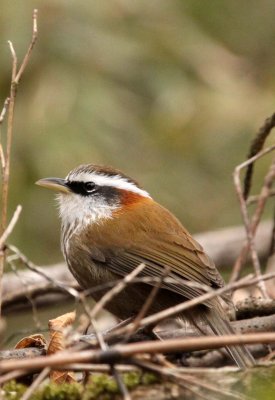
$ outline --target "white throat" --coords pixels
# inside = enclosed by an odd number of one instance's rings
[[[98,223],[104,219],[108,218],[112,218],[112,212],[119,208],[118,204],[112,205],[112,206],[102,202],[101,198],[96,198],[84,197],[73,193],[71,194],[62,194],[58,195],[59,207],[59,213],[62,221],[62,225],[66,225],[79,226],[79,228],[85,228],[89,224],[94,223]]]

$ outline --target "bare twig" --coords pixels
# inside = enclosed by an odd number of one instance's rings
[[[105,306],[109,301],[123,290],[145,267],[145,264],[140,264],[129,274],[127,275],[121,280],[110,290],[96,303],[91,312],[91,318],[95,318],[98,314]]]
[[[239,394],[232,392],[227,391],[223,388],[222,390],[216,386],[210,384],[205,381],[200,380],[199,381],[197,377],[181,373],[177,370],[169,368],[162,367],[155,364],[149,361],[133,359],[130,360],[136,365],[144,369],[147,369],[158,374],[167,378],[178,384],[182,383],[183,387],[189,391],[197,396],[201,397],[204,399],[206,398],[194,388],[199,387],[202,389],[207,390],[211,392],[217,393],[232,397],[240,399],[241,397]]]
[[[6,163],[5,161],[5,157],[3,149],[2,143],[0,143],[0,159],[1,167],[1,171],[4,171]]]
[[[273,223],[271,239],[269,253],[268,258],[272,257],[274,255],[275,251],[275,209],[274,207],[273,216]]]
[[[256,160],[275,149],[275,146],[272,147],[265,149],[257,154],[255,156],[244,162],[235,168],[234,177],[234,181],[236,190],[239,200],[241,208],[242,215],[246,231],[248,244],[251,254],[252,261],[256,276],[261,277],[261,269],[259,259],[255,247],[254,236],[251,228],[245,199],[243,195],[240,178],[240,174],[242,169],[255,162]],[[262,292],[263,296],[267,298],[268,296],[265,285],[263,281],[259,280],[259,288]]]
[[[2,110],[0,114],[0,126],[3,123],[7,110],[10,100],[8,96],[4,102],[4,104]]]
[[[2,294],[2,279],[4,271],[4,257],[5,259],[4,250],[4,246],[7,239],[13,230],[17,222],[22,209],[22,205],[18,205],[9,224],[2,234],[0,238],[0,257],[2,261],[1,263],[0,261],[0,316],[1,314]]]
[[[49,306],[58,302],[65,301],[68,297],[71,298],[69,294],[57,287],[54,287],[51,283],[47,282],[43,282],[35,284],[31,284],[25,281],[27,288],[27,294],[26,291],[26,286],[21,287],[19,290],[13,291],[9,293],[2,297],[2,307],[3,313],[11,313],[9,312],[25,309],[30,307],[29,298],[31,298],[36,307],[45,306],[45,305]],[[73,281],[68,285],[76,289],[78,288],[77,283]]]
[[[96,323],[95,319],[98,314],[105,306],[108,302],[125,288],[145,267],[145,264],[141,264],[135,268],[131,273],[127,275],[120,281],[101,298],[99,302],[97,302],[93,308],[90,313],[90,317],[100,346],[105,351],[108,347],[104,341],[103,337],[96,328]],[[119,373],[114,365],[111,366],[112,373],[116,381],[124,400],[131,400],[131,397],[128,391],[121,378]]]
[[[135,332],[138,329],[140,322],[147,313],[151,306],[158,293],[165,278],[166,277],[168,276],[170,270],[171,269],[166,267],[158,281],[156,285],[152,288],[150,293],[142,307],[133,322],[131,331],[129,331],[125,339],[126,342],[134,331]]]
[[[258,202],[258,201],[260,197],[260,195],[251,195],[253,196],[249,196],[249,197],[246,201],[247,206],[251,205]],[[274,197],[275,195],[275,191],[274,189],[270,189],[272,190],[269,190],[269,197]]]
[[[57,368],[57,370],[61,370],[68,369],[72,371],[87,371],[92,372],[111,373],[111,368],[109,364],[99,364],[79,363],[74,363],[76,364],[71,364],[65,367],[61,367]],[[120,364],[115,366],[118,372],[125,373],[123,372],[139,371],[140,369],[134,366],[125,364]]]
[[[0,385],[1,385],[11,380],[16,379],[27,374],[28,372],[28,370],[23,370],[21,369],[17,370],[16,368],[5,374],[0,377]]]
[[[260,221],[264,208],[266,202],[270,195],[271,188],[275,178],[275,160],[274,160],[271,165],[264,179],[264,184],[262,188],[258,199],[257,206],[251,221],[251,230],[255,232],[252,232],[255,234],[256,229]]]
[[[17,58],[12,42],[8,41],[12,57],[12,71],[9,102],[8,110],[7,131],[7,139],[5,155],[5,167],[3,171],[2,196],[1,226],[1,232],[3,232],[6,226],[7,217],[8,197],[9,182],[10,170],[10,160],[13,128],[14,110],[17,87],[14,83],[14,80],[16,75],[17,65]],[[3,258],[4,261],[4,255]]]
[[[275,125],[275,112],[271,117],[267,118],[262,127],[260,128],[258,133],[252,143],[250,149],[249,153],[247,158],[249,159],[259,153],[263,147],[266,139]],[[254,164],[253,163],[248,166],[244,180],[244,188],[243,193],[244,199],[247,199],[250,190],[253,171]]]
[[[0,115],[0,156],[1,168],[1,172],[2,176],[3,176],[6,163],[5,160],[5,156],[3,148],[2,141],[1,126],[3,122],[9,105],[10,100],[9,96],[5,101],[1,112]]]
[[[0,249],[2,249],[8,237],[9,237],[13,230],[17,222],[19,217],[22,210],[22,206],[20,205],[18,205],[9,224],[3,233],[0,238]],[[1,278],[0,276],[0,280],[1,282]]]
[[[49,367],[45,367],[40,373],[30,386],[28,388],[21,398],[21,400],[29,400],[32,395],[34,392],[45,379],[46,379],[50,372],[50,368]]]
[[[33,19],[32,40],[21,65],[17,73],[17,56],[11,41],[7,41],[11,52],[12,60],[12,66],[10,90],[9,100],[6,100],[6,102],[0,116],[3,119],[8,106],[7,126],[6,145],[5,152],[1,144],[1,158],[2,174],[3,178],[2,182],[1,217],[0,235],[2,235],[6,228],[7,222],[8,201],[10,170],[11,150],[12,144],[14,115],[15,101],[19,82],[30,58],[31,52],[36,41],[37,35],[37,10],[34,10],[33,15]],[[0,270],[4,271],[5,256],[5,252],[0,252]],[[0,303],[0,316],[1,314],[1,301]]]
[[[261,216],[263,212],[265,204],[270,194],[271,189],[275,174],[275,163],[273,162],[264,180],[264,184],[258,197],[257,203],[257,207],[252,218],[250,225],[250,229],[251,233],[254,237],[260,221]],[[243,246],[237,259],[234,265],[230,280],[233,281],[237,279],[240,273],[241,268],[247,255],[249,248],[249,242],[247,241]],[[243,205],[244,207],[244,202]]]
[[[126,386],[123,381],[118,371],[114,365],[111,365],[111,372],[115,379],[117,383],[119,389],[122,395],[124,400],[131,400],[131,397]]]
[[[149,316],[145,318],[140,322],[140,326],[144,326],[156,324],[162,320],[181,313],[206,301],[229,291],[229,292],[241,287],[245,287],[253,285],[258,283],[260,279],[263,280],[271,279],[275,277],[275,271],[274,273],[268,274],[263,275],[260,277],[251,278],[251,275],[246,276],[237,282],[235,282],[228,284],[223,287],[216,290],[212,290],[188,301],[179,304]],[[122,329],[117,331],[118,334],[129,332],[132,328],[132,324],[130,324]]]
[[[43,269],[37,266],[26,257],[16,246],[12,245],[7,245],[7,248],[17,255],[18,258],[27,268],[43,277],[46,281],[50,282],[53,286],[60,288],[60,289],[65,291],[69,294],[74,298],[78,299],[80,298],[79,294],[77,290],[69,286],[69,285],[58,282],[46,273],[45,273]]]
[[[37,24],[37,19],[38,11],[39,10],[35,9],[33,11],[33,23],[32,38],[29,46],[22,63],[14,79],[14,82],[17,86],[21,78],[30,59],[31,53],[35,44],[37,40],[38,33]]]

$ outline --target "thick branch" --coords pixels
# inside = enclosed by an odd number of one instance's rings
[[[109,348],[105,351],[99,350],[71,351],[66,350],[47,357],[38,357],[31,360],[31,363],[28,359],[20,360],[12,360],[2,361],[0,365],[0,372],[2,373],[17,369],[22,369],[37,370],[48,366],[53,368],[79,362],[110,363],[115,363],[120,362],[134,356],[144,354],[157,354],[161,352],[174,353],[181,351],[191,351],[207,349],[214,349],[222,347],[243,344],[251,344],[264,343],[268,344],[275,343],[275,332],[269,332],[267,333],[262,333],[241,335],[207,336],[196,338],[187,338],[153,342],[149,341],[140,343],[126,344],[122,344]]]
[[[238,321],[232,321],[231,325],[236,332],[248,333],[265,332],[275,332],[275,314],[270,316],[252,318],[250,319]],[[45,348],[38,349],[40,348],[31,347],[31,348],[11,350],[0,351],[0,360],[15,359],[26,359],[40,356],[45,354]],[[186,329],[160,330],[158,333],[162,340],[166,340],[193,337],[198,337],[199,335],[198,331],[190,327],[190,329]],[[153,336],[141,330],[131,337],[131,342],[139,342],[151,340]],[[79,339],[81,343],[92,343],[95,336],[90,334],[81,336]],[[110,345],[124,340],[124,336],[118,336],[110,341],[108,341],[108,333],[103,339]],[[211,332],[210,328],[205,327],[207,334],[211,335]]]

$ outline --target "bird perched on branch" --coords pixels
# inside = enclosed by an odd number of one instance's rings
[[[91,288],[124,277],[136,268],[139,264],[144,263],[145,267],[140,275],[149,278],[156,278],[143,283],[134,283],[128,286],[107,304],[106,309],[122,320],[137,315],[159,277],[165,274],[169,279],[164,279],[154,301],[150,308],[150,313],[154,313],[205,293],[205,286],[213,289],[223,287],[224,282],[212,261],[173,214],[153,200],[149,194],[139,186],[137,182],[118,170],[108,167],[87,164],[81,165],[70,172],[65,179],[55,178],[47,178],[37,181],[38,185],[57,191],[62,225],[61,240],[62,250],[70,271],[83,288]],[[179,316],[187,319],[197,327],[202,322],[208,324],[215,335],[233,334],[221,298],[215,297]],[[244,345],[226,348],[240,368],[253,365],[254,359]],[[91,295],[97,302],[105,291],[96,291]],[[223,300],[230,302],[228,295],[222,295]],[[190,286],[190,282],[196,283]]]

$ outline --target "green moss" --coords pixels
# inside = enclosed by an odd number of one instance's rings
[[[125,384],[128,389],[132,389],[139,385],[141,383],[141,379],[142,375],[140,372],[132,371],[131,372],[125,373],[123,375],[123,380]]]
[[[111,377],[105,374],[97,374],[91,376],[86,386],[85,391],[82,398],[84,400],[91,400],[101,398],[99,399],[109,400],[113,394],[117,394],[118,392],[118,387],[114,379]]]
[[[82,390],[83,390],[81,385],[77,383],[65,383],[61,384],[49,383],[42,388],[31,397],[31,400],[81,400]]]
[[[84,400],[95,400],[93,399],[107,400],[112,399],[115,395],[120,393],[118,386],[114,378],[109,376],[105,374],[97,374],[91,376],[87,385],[86,386],[85,391],[82,398]],[[158,380],[155,374],[149,373],[143,373],[136,371],[132,371],[122,374],[121,375],[124,383],[129,390],[131,390],[142,384],[147,385],[156,383]]]
[[[155,374],[150,372],[147,372],[142,375],[142,382],[140,382],[144,385],[149,385],[159,383],[160,381],[159,377]]]
[[[27,388],[25,385],[15,382],[17,381],[12,380],[4,385],[3,388],[3,398],[6,400],[20,400]]]
[[[61,384],[49,383],[42,387],[31,396],[30,400],[96,400],[110,400],[120,393],[118,386],[114,378],[106,374],[92,374],[84,389],[82,384],[74,383],[67,383]],[[149,385],[158,382],[157,376],[151,373],[143,373],[136,371],[132,371],[126,373],[120,374],[126,386],[130,391],[140,385]],[[20,400],[27,388],[27,387],[14,381],[11,381],[3,386],[3,400]]]

